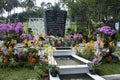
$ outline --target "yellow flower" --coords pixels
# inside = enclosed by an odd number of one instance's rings
[[[47,47],[46,47],[44,51],[45,51],[45,53],[49,54],[53,54],[53,52],[57,49],[55,47],[49,46]]]
[[[39,45],[39,41],[37,39],[34,44],[35,48],[36,47]]]
[[[28,46],[28,40],[26,38],[23,42],[23,46],[24,48],[27,44]]]
[[[84,39],[83,38],[82,43],[86,43],[86,40]]]
[[[31,45],[31,41],[29,40],[28,42],[28,46],[30,46]]]
[[[109,42],[109,46],[115,46],[115,45],[114,41],[110,41],[112,42]]]
[[[13,50],[12,46],[9,46],[8,49],[9,52],[12,52]]]

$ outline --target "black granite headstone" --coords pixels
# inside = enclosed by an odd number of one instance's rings
[[[46,10],[45,13],[45,20],[44,18],[45,22],[45,31],[47,35],[52,35],[56,36],[63,37],[65,33],[65,29],[66,19],[67,12],[62,10]]]

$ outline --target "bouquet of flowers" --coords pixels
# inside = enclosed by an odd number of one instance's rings
[[[109,46],[109,42],[113,41],[113,38],[111,38],[115,35],[116,31],[113,29],[111,28],[113,27],[108,26],[104,26],[98,29],[101,34],[102,32],[101,36],[102,34],[102,40],[104,43],[104,47],[108,47]]]

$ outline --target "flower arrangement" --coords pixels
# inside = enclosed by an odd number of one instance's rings
[[[74,43],[74,45],[79,44],[81,41],[82,43],[82,38],[83,38],[82,34],[73,34],[75,35],[71,35],[70,38],[71,39],[73,39]]]
[[[70,47],[80,43],[81,42],[83,37],[82,34],[73,34],[75,35],[70,35],[63,37],[50,38],[49,40],[51,45],[57,47]]]
[[[50,55],[54,54],[53,53],[56,49],[56,48],[51,46],[47,46],[44,51],[45,51],[46,54]]]
[[[98,28],[98,29],[101,33],[112,36],[113,35],[117,32],[113,29],[111,28],[113,27],[107,26],[102,26],[104,27]]]
[[[0,24],[0,35],[1,33],[0,39],[3,40],[4,40],[4,45],[8,47],[10,45],[8,44],[13,44],[15,42],[14,40],[18,41],[16,42],[20,41],[20,35],[22,34],[23,28],[24,27],[22,23],[18,22],[17,24]],[[11,46],[13,47],[15,45]]]
[[[117,32],[113,29],[111,28],[113,27],[108,26],[104,26],[100,28],[98,28],[98,29],[101,34],[102,32],[101,36],[102,34],[102,40],[104,43],[104,47],[108,47],[109,46],[109,42],[114,41],[114,39],[112,38],[116,33]]]
[[[109,47],[107,48],[105,48],[103,42],[102,41],[98,42],[91,41],[87,43],[86,46],[82,47],[81,51],[79,55],[93,62],[95,66],[96,65],[97,65],[101,63],[101,62],[105,63],[103,62],[110,62],[113,58],[114,56],[112,54],[115,50],[114,42],[109,42]]]
[[[20,35],[21,40],[22,39],[26,39],[31,40],[32,39],[32,35],[30,34],[24,34]]]
[[[8,34],[12,32],[13,33],[12,36],[14,36],[15,34],[20,34],[21,31],[23,30],[23,28],[24,27],[23,24],[19,22],[18,24],[0,24],[0,33],[3,33],[4,34],[4,36],[1,36],[3,39],[5,35],[6,37],[11,37],[11,34]],[[13,34],[14,34],[14,35]]]
[[[95,42],[91,41],[89,42],[88,42],[86,46],[82,48],[81,52],[81,56],[82,56],[87,59],[89,60],[93,60],[92,59],[94,56],[96,51],[93,44]]]

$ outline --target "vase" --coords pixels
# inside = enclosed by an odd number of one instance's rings
[[[116,44],[117,47],[120,47],[120,41],[117,41]]]
[[[56,77],[58,73],[57,70],[52,70],[51,68],[50,73],[52,77]]]
[[[101,39],[101,35],[99,34],[97,34],[97,41],[100,41]]]

